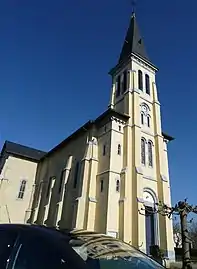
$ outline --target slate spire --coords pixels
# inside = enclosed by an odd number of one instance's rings
[[[129,27],[127,31],[126,37],[123,45],[119,60],[119,64],[120,63],[128,59],[129,56],[133,53],[148,61],[149,61],[148,55],[147,55],[145,47],[144,42],[140,33],[139,28],[137,24],[135,13],[133,11],[131,18]]]

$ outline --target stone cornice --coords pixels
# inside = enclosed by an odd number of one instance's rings
[[[168,182],[168,180],[166,176],[161,174],[161,180],[165,182]]]
[[[157,181],[154,177],[150,176],[143,175],[143,179],[154,181],[156,182]]]
[[[97,176],[98,176],[108,173],[113,173],[119,175],[120,175],[120,173],[115,171],[109,170],[105,170],[105,171],[98,173]]]
[[[127,173],[128,169],[128,167],[125,167],[122,169],[120,174],[123,174]]]
[[[150,72],[152,72],[154,75],[157,70],[158,72],[158,68],[151,63],[144,60],[140,57],[135,54],[132,54],[131,56],[131,60],[132,60],[136,63],[140,65],[146,69]]]
[[[87,198],[89,199],[89,202],[97,203],[98,202],[96,198],[92,197]]]
[[[136,173],[142,175],[143,175],[143,171],[141,167],[136,167]]]

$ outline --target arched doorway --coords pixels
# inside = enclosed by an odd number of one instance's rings
[[[145,208],[145,220],[146,238],[146,253],[149,254],[150,254],[150,246],[154,245],[158,245],[158,240],[157,221],[157,216],[158,215],[154,214],[155,202],[155,198],[151,192],[152,191],[146,190],[144,190],[143,195],[144,204]]]

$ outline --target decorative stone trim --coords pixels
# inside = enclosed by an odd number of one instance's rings
[[[127,173],[128,168],[126,167],[122,169],[120,174],[122,174]]]
[[[128,72],[136,73],[136,70],[130,69],[128,69]]]
[[[126,125],[122,128],[128,127],[132,127],[131,128],[135,126],[130,124],[124,124]]]
[[[87,145],[91,145],[89,146],[93,145],[97,145],[97,141],[95,140],[89,140],[87,143]]]
[[[146,96],[144,96],[141,94],[140,96],[141,100],[142,98],[144,102],[145,101],[151,105],[153,105],[153,101],[150,100],[150,98],[146,98]],[[144,92],[140,92],[142,93]]]
[[[132,89],[134,88],[130,88],[126,91],[125,91],[124,95],[127,95],[125,94],[129,93],[133,94],[135,92],[139,94],[140,94],[140,90],[136,88]]]
[[[110,170],[106,170],[102,172],[97,174],[97,176],[104,175],[102,174],[109,173],[113,173],[119,175],[121,174],[115,171]]]
[[[154,137],[154,134],[149,131],[145,130],[142,126],[141,128],[141,132],[146,134],[152,137]]]
[[[155,137],[159,137],[163,139],[165,138],[163,136],[159,134],[155,134]]]
[[[65,167],[63,170],[64,171],[70,171],[72,169],[70,168]]]
[[[92,157],[88,160],[90,161],[94,161],[98,162],[98,159],[93,157]]]
[[[153,101],[152,105],[153,104],[156,104],[160,106],[161,106],[160,102],[158,101]]]
[[[150,71],[152,71],[153,74],[155,74],[155,72],[157,69],[152,66],[151,65],[151,64],[146,63],[146,62],[139,58],[135,55],[132,55],[131,58],[133,60],[139,64],[143,67]]]
[[[145,176],[144,174],[143,178],[148,180],[157,181],[154,177],[150,176]]]
[[[82,161],[89,161],[90,159],[86,157],[81,160]]]
[[[165,182],[169,181],[168,180],[166,176],[161,174],[161,180]]]
[[[124,203],[126,199],[127,198],[121,198],[120,200],[119,198],[119,203]]]
[[[141,90],[137,88],[135,88],[134,87],[133,92],[135,92],[139,94],[141,93]]]
[[[126,122],[117,118],[113,116],[111,117],[111,121],[114,121],[124,125],[125,123],[126,125]]]
[[[125,127],[128,127],[126,126],[132,127],[130,128],[136,127],[141,129],[141,126],[136,124],[131,124],[133,125],[129,124],[125,124],[124,128]]]
[[[137,197],[137,202],[143,204],[144,206],[153,207],[156,205],[152,203],[144,200],[143,198]]]
[[[143,204],[144,203],[144,199],[139,197],[137,197],[137,201],[138,203],[142,203]]]
[[[136,167],[136,173],[139,174],[143,175],[143,171],[141,167]]]
[[[95,203],[97,203],[98,202],[96,198],[92,197],[89,197],[89,201]]]
[[[154,208],[155,204],[147,201],[144,201],[144,204],[145,206]]]
[[[102,133],[99,135],[98,136],[99,139],[109,133],[113,131],[114,132],[121,134],[123,134],[123,132],[121,131],[119,131],[113,128],[109,128],[105,133]],[[123,126],[124,129],[125,125],[125,123]]]

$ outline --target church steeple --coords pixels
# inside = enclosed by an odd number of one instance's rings
[[[133,11],[131,18],[129,28],[128,28],[126,36],[122,49],[119,59],[119,64],[123,62],[123,61],[127,61],[127,59],[132,55],[130,54],[135,54],[145,60],[149,61],[149,58],[147,54],[143,39],[140,33],[139,28],[137,24],[135,13]]]

